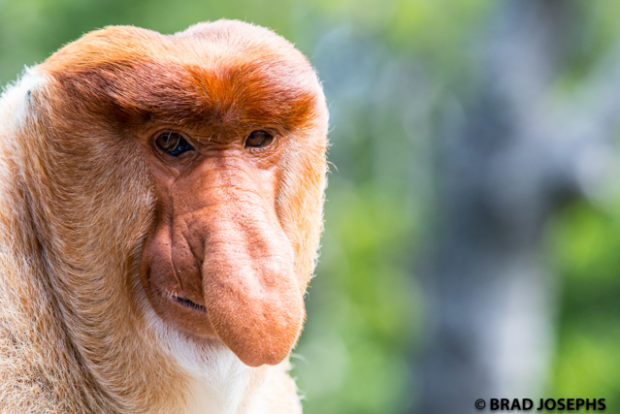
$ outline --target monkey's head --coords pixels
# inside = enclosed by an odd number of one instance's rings
[[[42,171],[39,197],[52,200],[33,207],[41,231],[49,241],[45,248],[59,253],[58,264],[68,270],[54,282],[57,289],[66,289],[74,302],[66,306],[72,319],[93,323],[93,311],[100,314],[111,298],[137,295],[145,291],[148,303],[163,321],[194,341],[221,341],[248,365],[276,364],[287,356],[299,336],[305,316],[303,296],[312,273],[322,225],[322,208],[326,168],[327,109],[321,87],[310,64],[289,42],[265,29],[232,20],[196,25],[172,36],[132,27],[112,27],[91,33],[61,49],[39,67],[50,79],[42,91],[34,91],[30,99],[39,103],[37,132],[44,152],[32,148],[29,165]],[[42,222],[47,213],[58,222]],[[84,269],[92,269],[86,281]]]

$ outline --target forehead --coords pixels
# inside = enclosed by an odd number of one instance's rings
[[[220,21],[213,23],[203,23],[173,35],[162,35],[156,32],[132,27],[111,27],[91,33],[63,48],[41,65],[56,80],[60,93],[72,114],[81,111],[140,119],[160,119],[168,122],[218,125],[225,127],[256,124],[264,127],[287,128],[305,127],[317,117],[322,101],[322,93],[314,71],[304,56],[283,38],[266,29],[235,21]]]

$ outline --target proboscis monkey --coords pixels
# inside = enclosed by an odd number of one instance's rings
[[[287,373],[288,356],[300,334],[305,316],[303,296],[312,273],[322,225],[322,207],[326,173],[327,111],[321,87],[309,62],[290,43],[267,29],[234,20],[194,25],[183,32],[168,36],[135,27],[110,27],[90,33],[59,50],[46,61],[26,71],[21,80],[6,89],[0,101],[0,379],[0,413],[293,413],[301,411],[294,383]]]

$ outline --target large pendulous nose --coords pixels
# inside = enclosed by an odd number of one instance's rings
[[[260,196],[251,192],[241,192],[239,196],[203,209],[204,259],[202,266],[202,286],[207,315],[218,336],[247,365],[277,364],[286,357],[294,345],[301,330],[305,313],[303,300],[294,271],[292,247],[277,219],[273,210],[268,208]]]

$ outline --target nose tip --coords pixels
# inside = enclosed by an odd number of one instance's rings
[[[303,323],[305,312],[302,296],[294,273],[291,258],[278,255],[268,255],[256,260],[245,255],[221,253],[203,263],[203,279],[204,295],[207,311],[207,316],[219,337],[242,361],[251,366],[266,364],[277,364],[286,357],[296,342]]]

